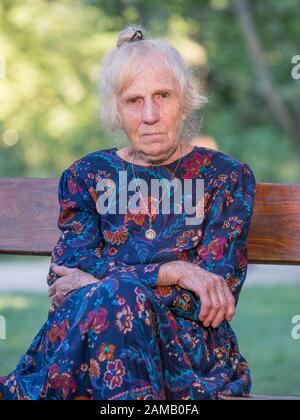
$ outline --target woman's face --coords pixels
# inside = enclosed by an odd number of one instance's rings
[[[183,112],[180,100],[178,85],[169,70],[164,66],[157,66],[149,65],[144,67],[130,84],[123,89],[117,98],[117,107],[122,122],[122,126],[134,150],[147,156],[151,159],[159,159],[171,152],[170,149],[175,150],[178,144],[183,122],[187,116],[185,112]]]

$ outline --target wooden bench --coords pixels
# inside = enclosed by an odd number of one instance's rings
[[[0,253],[9,254],[49,256],[60,234],[57,225],[59,207],[57,197],[58,179],[34,179],[0,178]],[[257,187],[255,206],[248,239],[248,255],[250,263],[261,264],[283,264],[300,265],[300,185],[264,183],[259,183]],[[265,396],[254,395],[249,399],[293,399],[293,397]]]

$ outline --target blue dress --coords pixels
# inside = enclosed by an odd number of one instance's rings
[[[240,353],[236,336],[226,319],[217,329],[205,327],[199,319],[201,301],[196,294],[178,286],[157,287],[158,270],[162,264],[175,260],[191,262],[210,272],[221,275],[234,295],[237,303],[247,272],[247,237],[254,204],[255,178],[249,166],[219,151],[195,146],[193,150],[183,157],[176,171],[176,177],[181,180],[193,180],[193,195],[196,179],[204,179],[204,218],[201,224],[186,224],[184,212],[167,214],[157,211],[152,224],[158,235],[152,240],[145,238],[145,231],[149,228],[148,215],[142,212],[114,212],[100,213],[97,187],[99,180],[106,186],[105,193],[110,200],[118,192],[119,172],[127,171],[128,182],[133,179],[132,165],[118,156],[116,147],[93,152],[72,163],[61,175],[58,192],[60,207],[58,225],[62,233],[52,252],[51,260],[60,265],[78,268],[95,276],[94,283],[68,293],[58,308],[50,308],[48,318],[11,374],[0,378],[0,399],[9,400],[69,399],[124,400],[146,399],[163,400],[180,400],[225,399],[229,396],[248,396],[251,388],[251,377],[248,363]],[[144,179],[149,187],[151,178],[171,180],[179,159],[169,164],[150,167],[134,164],[135,176]],[[58,277],[50,268],[47,280],[50,286]]]

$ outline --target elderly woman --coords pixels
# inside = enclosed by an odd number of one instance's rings
[[[224,399],[230,396],[248,396],[251,388],[249,365],[240,353],[236,337],[230,325],[247,272],[247,236],[253,209],[255,190],[255,178],[249,166],[218,151],[189,144],[184,133],[192,112],[202,106],[207,100],[196,92],[191,73],[177,50],[164,42],[144,38],[141,28],[127,27],[119,36],[117,47],[108,53],[103,64],[100,86],[103,98],[102,118],[107,126],[124,132],[129,141],[128,147],[119,149],[115,147],[91,153],[72,163],[62,174],[59,184],[60,213],[58,223],[62,234],[53,250],[48,282],[50,288],[51,306],[48,318],[14,372],[0,379],[0,391],[3,399],[96,399],[105,400],[128,399],[183,400]],[[174,181],[192,181],[192,189],[182,194],[197,197],[196,180],[203,182],[203,195],[195,207],[199,215],[203,205],[203,217],[187,221],[184,211],[160,212],[159,205],[167,191],[170,199],[176,195],[164,187],[159,201],[147,189],[154,180]],[[124,204],[118,196],[134,180],[144,187],[134,190],[139,198],[129,210],[121,211],[112,204]],[[103,211],[103,203],[110,202],[109,211]],[[128,176],[124,184],[119,174]]]

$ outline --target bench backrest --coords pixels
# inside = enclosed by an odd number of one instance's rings
[[[10,178],[0,178],[0,253],[13,254],[42,255],[50,255],[53,248],[60,234],[57,225],[59,207],[57,197],[58,180],[54,179]],[[254,211],[248,239],[248,255],[250,263],[277,264],[300,264],[300,185],[286,184],[258,183]]]

